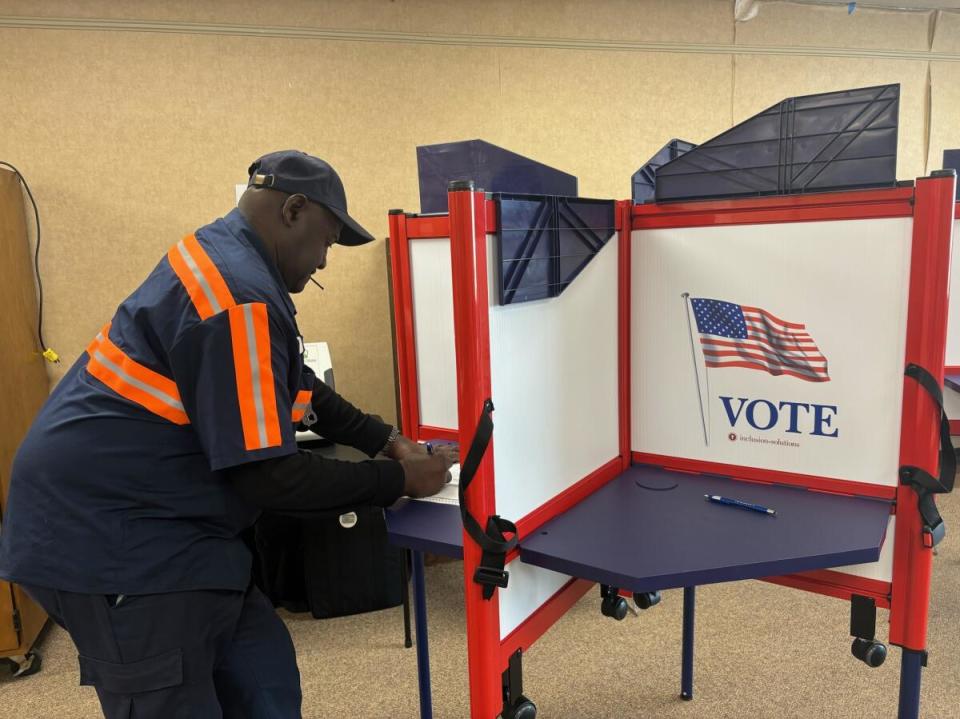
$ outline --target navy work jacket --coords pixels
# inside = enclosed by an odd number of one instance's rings
[[[296,453],[295,426],[309,408],[315,377],[303,363],[294,306],[260,240],[237,209],[174,245],[144,282],[120,307],[53,391],[15,456],[5,520],[0,533],[0,577],[16,582],[85,593],[149,593],[203,589],[245,589],[250,581],[251,555],[238,534],[254,522],[259,510],[245,503],[233,489],[223,470],[240,464]]]

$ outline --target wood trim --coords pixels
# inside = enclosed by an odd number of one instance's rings
[[[37,301],[24,208],[24,195],[18,178],[11,172],[0,168],[0,267],[3,271],[0,287],[0,334],[4,339],[4,350],[0,354],[0,405],[5,409],[0,415],[0,511],[4,508],[8,491],[12,462],[17,449],[49,392],[49,380],[36,335]],[[42,627],[47,615],[19,588],[0,581],[0,656],[26,653]],[[19,645],[7,650],[9,632],[13,632],[12,615],[15,608],[19,610],[23,629],[19,634]]]
[[[19,632],[16,631],[13,619],[15,607],[13,596],[13,585],[0,579],[0,656],[15,653],[20,644]]]

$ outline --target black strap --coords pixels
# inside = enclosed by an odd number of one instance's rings
[[[493,425],[491,414],[494,409],[491,399],[484,402],[473,441],[461,468],[458,492],[463,525],[469,536],[475,541],[482,551],[481,562],[474,575],[474,581],[483,585],[483,597],[488,600],[492,597],[496,587],[506,588],[508,584],[509,574],[504,568],[506,556],[517,544],[517,529],[513,523],[496,515],[490,516],[487,520],[485,532],[481,527],[480,523],[468,512],[465,501],[465,492],[475,475],[486,451],[493,433]],[[508,540],[504,537],[504,532],[512,533],[512,537]]]
[[[913,466],[901,466],[900,471],[900,483],[911,485],[918,494],[918,507],[924,523],[924,544],[929,547],[936,546],[945,535],[945,525],[934,501],[935,494],[952,492],[954,486],[957,463],[957,451],[953,447],[950,435],[949,420],[943,407],[942,389],[931,374],[923,368],[914,364],[908,364],[905,374],[919,383],[935,401],[940,411],[940,430],[939,477],[935,477],[922,468]]]

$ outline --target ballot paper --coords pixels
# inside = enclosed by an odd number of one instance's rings
[[[459,506],[459,484],[460,464],[455,464],[450,467],[449,471],[452,477],[451,481],[437,494],[427,497],[417,499],[417,501],[431,502]]]

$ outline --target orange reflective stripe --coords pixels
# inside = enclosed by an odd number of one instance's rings
[[[230,307],[228,311],[231,333],[236,382],[245,446],[248,451],[281,445],[282,441],[277,409],[274,378],[271,361],[271,349],[267,308],[265,304],[254,303]]]
[[[311,406],[312,394],[312,390],[302,390],[297,393],[292,408],[292,420],[295,424],[300,421]]]
[[[172,267],[184,286],[202,321],[234,306],[235,302],[220,272],[199,243],[194,235],[189,235],[168,251],[167,257]]]
[[[175,382],[134,361],[110,340],[108,335],[110,324],[108,323],[86,349],[89,355],[87,371],[121,396],[178,425],[189,425],[189,419],[185,411]]]

